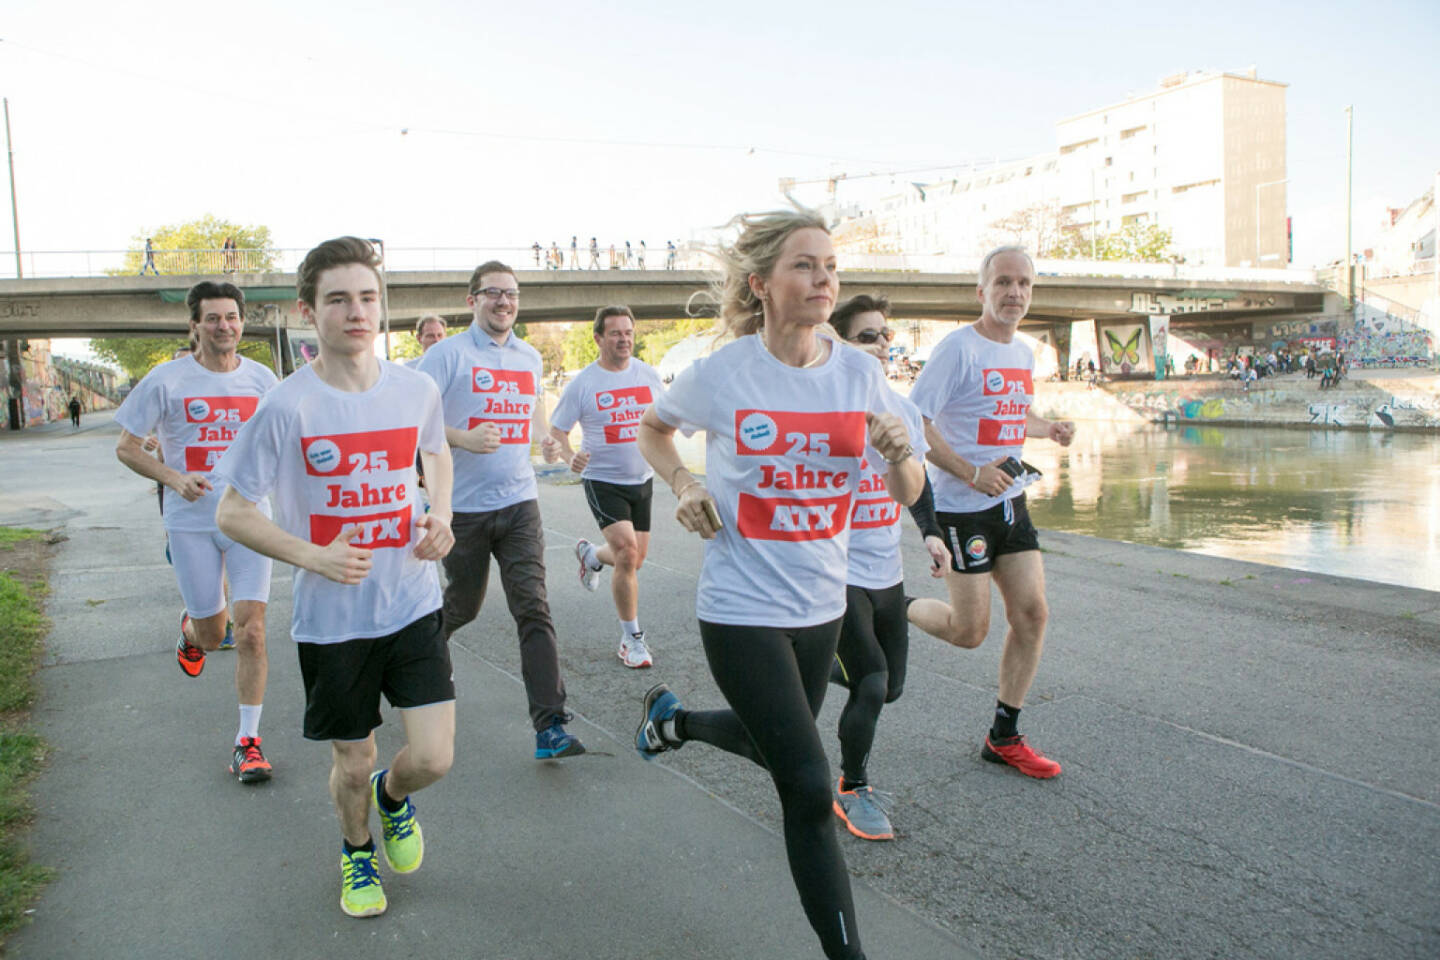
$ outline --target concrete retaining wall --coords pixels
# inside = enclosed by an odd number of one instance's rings
[[[1440,378],[1432,374],[1367,378],[1361,373],[1343,380],[1337,388],[1320,391],[1319,380],[1293,375],[1259,381],[1246,393],[1235,381],[1224,379],[1110,382],[1091,388],[1081,383],[1037,382],[1035,411],[1046,418],[1130,422],[1183,421],[1224,425],[1289,426],[1440,431]]]

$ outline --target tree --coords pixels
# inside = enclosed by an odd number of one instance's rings
[[[1039,203],[1013,212],[992,222],[988,239],[991,246],[1018,243],[1041,257],[1052,257],[1052,251],[1062,244],[1070,230],[1074,229],[1070,213],[1053,204]]]
[[[591,323],[576,322],[572,324],[564,336],[562,343],[565,370],[577,370],[594,361],[599,355],[598,347],[593,338],[593,327]]]
[[[1095,237],[1093,258],[1104,261],[1169,262],[1173,256],[1171,249],[1172,233],[1153,224],[1130,223],[1118,230]],[[1067,231],[1065,238],[1051,250],[1042,250],[1041,256],[1056,259],[1092,259],[1092,246],[1089,233],[1082,228],[1074,228]]]
[[[262,225],[247,226],[220,219],[208,213],[199,219],[142,230],[133,237],[131,249],[125,254],[123,267],[107,271],[112,275],[133,275],[139,273],[144,263],[145,240],[149,238],[154,249],[154,265],[160,274],[220,274],[228,272],[262,272],[278,269],[278,254],[272,245],[269,228]],[[222,249],[227,238],[234,240],[235,251],[227,255]]]
[[[648,328],[642,335],[637,331],[638,340],[635,353],[642,361],[657,367],[665,355],[674,345],[694,334],[708,332],[714,328],[716,321],[709,317],[694,317],[679,320],[654,322],[654,326],[642,321],[642,325]]]
[[[91,348],[95,354],[116,364],[131,378],[138,380],[160,363],[170,360],[177,349],[188,346],[188,340],[179,338],[97,338],[90,341]],[[239,353],[267,366],[271,366],[272,358],[271,343],[267,340],[245,340],[238,346]]]

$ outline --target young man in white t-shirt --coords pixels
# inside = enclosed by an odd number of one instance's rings
[[[395,873],[408,873],[420,867],[425,845],[410,794],[441,779],[452,763],[455,720],[453,673],[440,618],[441,597],[436,564],[454,544],[449,525],[452,472],[438,393],[429,377],[374,357],[382,290],[376,252],[366,240],[345,236],[322,244],[308,253],[297,272],[300,312],[316,329],[320,355],[281,384],[260,408],[220,464],[219,473],[230,483],[216,514],[221,530],[257,551],[296,566],[292,621],[306,694],[304,737],[331,741],[333,765],[328,778],[342,833],[341,907],[350,916],[374,916],[387,909],[368,819],[372,804],[380,815],[384,856]],[[406,742],[386,768],[374,772],[381,692],[401,714]],[[428,475],[431,509],[424,513],[416,494],[416,449]],[[264,517],[255,504],[273,491],[283,527]]]
[[[1015,335],[1030,303],[1035,271],[1030,257],[1020,247],[999,247],[982,261],[977,290],[983,313],[973,325],[952,332],[936,346],[909,396],[925,417],[937,518],[950,546],[949,603],[919,598],[909,605],[909,622],[956,646],[973,649],[982,643],[989,629],[991,579],[1002,594],[1009,626],[999,666],[999,693],[992,726],[981,750],[984,760],[1009,764],[1030,777],[1047,778],[1060,774],[1061,765],[1032,749],[1017,729],[1017,718],[1040,663],[1047,617],[1042,556],[1023,496],[1026,472],[1020,457],[1026,436],[1044,436],[1067,447],[1075,434],[1073,422],[1048,420],[1033,413],[1033,354]]]
[[[245,784],[269,781],[273,770],[262,752],[259,728],[268,671],[265,624],[272,562],[219,532],[214,515],[225,484],[214,472],[216,464],[277,379],[268,368],[236,353],[244,328],[244,293],[232,283],[203,281],[189,290],[190,329],[197,351],[154,367],[128,395],[114,417],[121,430],[115,454],[131,470],[162,485],[162,515],[168,538],[167,556],[171,557],[184,604],[175,656],[186,676],[199,677],[208,654],[225,643],[228,615],[224,581],[230,582],[235,615],[236,675],[240,719],[231,754],[230,772]],[[152,456],[144,444],[153,431],[158,438],[161,457]]]
[[[580,582],[594,592],[602,566],[613,566],[612,595],[622,627],[618,656],[628,668],[649,668],[653,661],[638,619],[638,571],[649,551],[653,472],[640,453],[636,442],[641,418],[664,388],[658,375],[651,366],[634,357],[634,316],[626,305],[600,307],[594,320],[593,333],[600,355],[567,385],[552,415],[550,434],[543,445],[546,461],[565,460],[582,479],[588,503],[606,541],[599,549],[583,537],[576,545]],[[581,452],[575,453],[569,445],[569,432],[578,421],[582,429]]]
[[[445,559],[444,629],[447,638],[477,616],[487,591],[491,556],[498,563],[502,589],[517,627],[524,682],[532,725],[536,732],[535,759],[553,759],[585,753],[582,742],[564,728],[572,717],[565,708],[566,692],[559,666],[558,645],[546,594],[543,533],[531,447],[532,439],[549,435],[543,404],[543,368],[539,353],[513,333],[519,309],[520,290],[513,269],[498,261],[487,261],[471,272],[467,302],[475,317],[467,330],[446,339],[424,354],[418,369],[432,378],[441,390],[447,439],[455,452],[455,549]]]

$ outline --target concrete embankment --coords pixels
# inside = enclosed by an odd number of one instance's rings
[[[1257,381],[1245,392],[1236,381],[1220,377],[1181,378],[1162,381],[1132,381],[1102,382],[1093,387],[1079,382],[1038,382],[1035,409],[1044,417],[1117,422],[1199,422],[1222,425],[1440,431],[1440,375],[1422,370],[1353,373],[1332,389],[1320,390],[1318,379],[1292,374]]]

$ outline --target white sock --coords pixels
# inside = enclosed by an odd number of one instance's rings
[[[599,570],[603,569],[603,565],[598,557],[597,548],[593,543],[587,543],[585,554],[585,559],[587,566],[594,570]]]
[[[623,630],[630,636],[638,635],[642,632],[639,625],[638,618],[634,620],[621,620]]]
[[[239,745],[241,738],[258,738],[258,730],[263,704],[248,705],[240,703],[239,707],[240,715],[240,724],[234,744]]]

